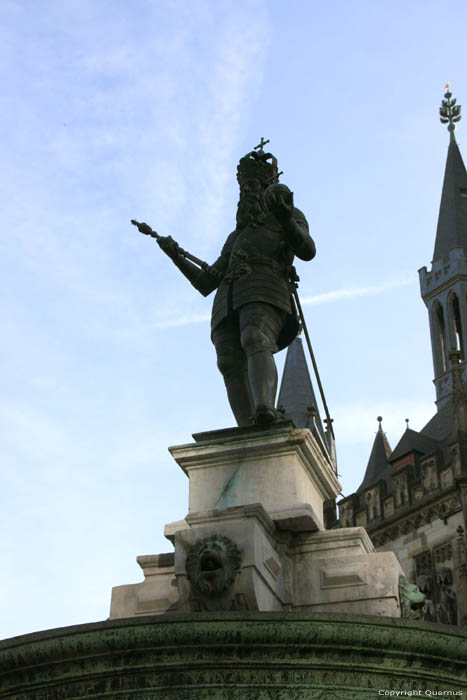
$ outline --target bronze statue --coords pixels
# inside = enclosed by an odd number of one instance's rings
[[[315,245],[309,234],[307,222],[303,213],[294,207],[293,194],[287,186],[279,183],[277,160],[262,149],[266,142],[261,139],[261,144],[241,159],[237,169],[237,178],[240,188],[235,230],[228,237],[218,259],[210,266],[180,248],[172,238],[159,236],[147,225],[132,221],[141,232],[156,237],[159,245],[196,289],[205,297],[217,288],[212,310],[211,337],[216,349],[218,367],[223,376],[230,405],[239,426],[245,426],[253,423],[267,425],[277,420],[278,414],[274,407],[277,384],[277,372],[273,354],[287,346],[296,336],[299,326],[292,294],[295,283],[293,260],[295,255],[304,260],[311,260],[315,255]]]

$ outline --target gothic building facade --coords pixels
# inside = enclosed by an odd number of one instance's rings
[[[454,133],[456,122],[460,120],[460,109],[448,88],[440,110],[441,122],[448,124],[450,138],[431,270],[423,266],[419,271],[421,295],[429,316],[437,412],[419,432],[408,427],[393,450],[383,430],[381,417],[363,480],[356,492],[342,499],[339,505],[339,527],[364,526],[378,551],[392,550],[396,553],[409,581],[416,583],[426,596],[423,619],[467,627],[467,553],[466,540],[467,516],[467,174]]]

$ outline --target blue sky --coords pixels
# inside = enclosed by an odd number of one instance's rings
[[[419,294],[417,270],[431,261],[448,138],[436,115],[447,79],[461,104],[467,99],[465,60],[466,3],[337,1],[215,0],[100,0],[4,0],[0,5],[0,63],[3,69],[0,113],[4,166],[0,172],[2,315],[0,426],[2,462],[1,515],[0,637],[107,618],[112,586],[142,580],[135,556],[171,550],[162,533],[164,524],[182,518],[187,512],[188,482],[166,450],[168,445],[190,441],[191,433],[233,425],[209,336],[210,299],[199,296],[155,245],[128,223],[132,217],[145,221],[200,257],[213,262],[234,223],[238,192],[235,176],[237,161],[265,136],[310,226],[318,251],[314,262],[298,264],[304,308],[336,435],[339,469],[345,495],[361,483],[380,413],[391,445],[395,447],[409,417],[411,427],[419,430],[435,410],[427,314]],[[456,132],[463,151],[463,123]]]

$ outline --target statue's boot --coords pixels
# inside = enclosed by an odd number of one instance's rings
[[[277,421],[278,417],[278,412],[275,408],[265,405],[258,405],[255,410],[253,418],[255,423],[259,425],[269,425]]]
[[[266,425],[274,423],[277,419],[279,414],[274,406],[275,398],[277,387],[277,371],[272,352],[266,350],[262,350],[253,353],[248,358],[248,374],[254,408],[253,418],[255,423],[262,425]]]

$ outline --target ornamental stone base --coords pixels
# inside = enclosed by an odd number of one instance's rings
[[[112,593],[110,619],[148,614],[159,614],[169,611],[235,610],[345,612],[401,617],[399,582],[402,570],[393,552],[376,553],[364,528],[349,528],[297,534],[277,530],[260,504],[189,516],[185,525],[174,534],[175,554],[137,557],[146,578],[142,583],[114,587]],[[196,574],[202,582],[202,572],[197,570],[191,578],[187,566],[187,555],[198,543],[209,539],[211,535],[239,544],[241,565],[231,584],[213,596],[203,595],[196,583]]]
[[[0,700],[13,700],[211,700],[376,700],[398,697],[465,697],[467,693],[467,632],[458,628],[388,618],[330,614],[282,613],[207,613],[203,615],[182,613],[95,623],[31,634],[0,642]]]
[[[112,592],[110,619],[170,612],[257,611],[285,611],[336,612],[401,617],[399,586],[402,570],[393,552],[376,553],[364,528],[323,529],[323,503],[336,496],[340,488],[334,469],[323,448],[309,430],[298,430],[288,422],[268,430],[253,428],[218,431],[195,436],[196,443],[169,449],[189,478],[190,507],[185,519],[166,525],[165,534],[174,546],[175,553],[137,557],[145,578],[142,583],[115,587]],[[410,612],[410,602],[404,608]]]

